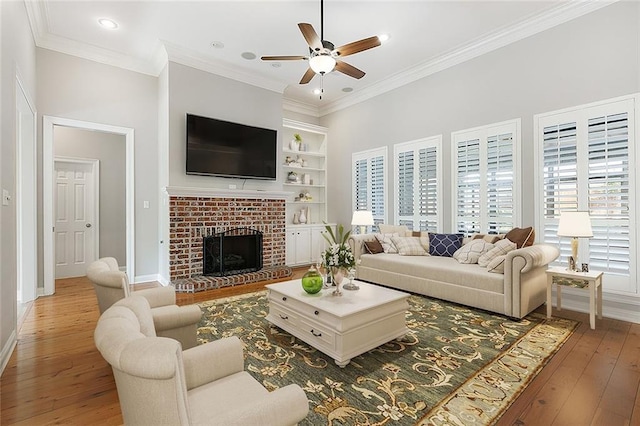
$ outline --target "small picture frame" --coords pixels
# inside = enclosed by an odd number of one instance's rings
[[[581,271],[584,272],[589,272],[589,267],[588,263],[582,263],[581,266]]]

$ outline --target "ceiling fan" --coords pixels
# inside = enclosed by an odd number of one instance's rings
[[[365,75],[365,72],[339,59],[340,58],[364,51],[381,45],[379,37],[375,36],[350,43],[344,45],[336,48],[333,43],[324,39],[323,26],[323,0],[320,0],[320,25],[320,38],[311,24],[305,23],[299,23],[298,26],[309,47],[310,54],[306,56],[262,56],[261,59],[265,61],[274,61],[309,60],[309,67],[300,81],[300,84],[308,84],[316,74],[320,74],[321,76],[334,70],[354,78],[359,79]]]

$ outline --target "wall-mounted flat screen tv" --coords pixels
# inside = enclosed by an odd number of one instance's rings
[[[186,173],[192,175],[203,175],[240,178],[272,180],[276,180],[277,130],[256,127],[210,118],[186,114]]]

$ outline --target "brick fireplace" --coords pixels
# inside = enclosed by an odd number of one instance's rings
[[[169,187],[167,191],[169,195],[169,248],[170,278],[177,291],[192,292],[237,285],[269,279],[283,278],[291,275],[291,269],[285,266],[286,249],[285,225],[286,221],[285,200],[290,194],[284,192],[266,191],[239,191],[215,189],[175,188]],[[221,277],[203,276],[203,237],[230,230],[236,228],[251,228],[263,233],[263,268],[259,271],[248,273]]]

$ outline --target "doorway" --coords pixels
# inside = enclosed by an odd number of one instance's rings
[[[24,315],[27,311],[30,303],[36,298],[37,280],[37,205],[36,172],[37,168],[36,153],[36,110],[29,98],[19,77],[16,77],[16,164],[17,168],[16,179],[16,228],[17,292],[17,323],[21,324]]]
[[[133,157],[134,147],[134,129],[48,116],[43,116],[43,123],[43,227],[45,231],[43,237],[44,283],[44,293],[48,295],[55,293],[56,263],[58,259],[55,240],[56,235],[54,213],[55,198],[54,183],[56,179],[54,162],[56,131],[75,129],[119,136],[124,143],[124,159],[120,174],[124,176],[124,186],[122,190],[109,193],[115,198],[122,200],[120,211],[124,216],[124,253],[121,257],[125,261],[119,261],[120,265],[126,265],[126,272],[133,283],[135,275],[134,244],[135,235],[134,226],[134,161]],[[96,256],[109,256],[113,253],[111,249],[103,251],[101,247],[96,250]],[[105,238],[99,238],[101,246]],[[105,219],[99,222],[104,225]]]

